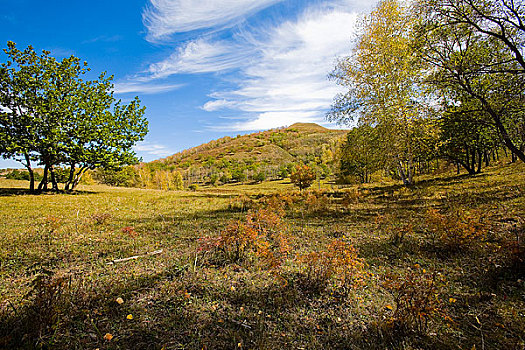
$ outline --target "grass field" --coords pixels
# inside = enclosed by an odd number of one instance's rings
[[[421,178],[412,189],[386,182],[335,190],[323,183],[321,191],[297,193],[287,181],[204,188],[194,192],[175,192],[82,185],[74,194],[28,195],[25,182],[0,179],[0,348],[95,349],[525,349],[525,165],[513,164],[487,169],[483,174],[469,177],[450,174]]]

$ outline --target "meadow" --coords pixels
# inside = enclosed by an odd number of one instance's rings
[[[239,185],[201,187],[195,191],[172,191],[80,185],[75,193],[30,195],[25,181],[0,179],[0,348],[85,349],[525,349],[525,165],[504,163],[472,177],[448,173],[418,178],[416,184],[408,188],[387,181],[338,189],[326,183],[313,185],[311,190],[298,192],[288,180]]]

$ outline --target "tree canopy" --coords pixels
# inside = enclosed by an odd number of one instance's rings
[[[365,133],[365,128],[350,134],[343,151],[342,170],[356,174],[366,170],[364,164],[371,162],[379,153],[384,160],[385,171],[397,166],[397,174],[405,184],[411,184],[415,164],[442,157],[464,167],[470,174],[480,173],[483,161],[488,165],[490,153],[494,156],[500,146],[510,150],[514,159],[518,158],[525,161],[525,112],[523,105],[525,90],[525,60],[522,55],[525,44],[525,8],[521,2],[502,0],[414,0],[409,5],[398,0],[381,0],[370,15],[364,17],[353,54],[340,60],[330,77],[348,89],[346,93],[337,96],[327,119],[349,124],[357,119],[359,128],[366,124],[374,128],[375,133]],[[370,151],[360,156],[355,155],[360,146]]]
[[[44,174],[39,190],[47,189],[48,174],[54,190],[58,189],[55,173],[56,166],[66,166],[70,171],[64,189],[69,190],[75,187],[86,170],[97,168],[115,168],[135,163],[137,159],[132,147],[136,142],[143,140],[147,132],[147,121],[144,116],[145,107],[140,106],[140,101],[136,96],[133,101],[126,105],[114,99],[112,77],[103,73],[95,80],[84,80],[84,76],[89,70],[86,62],[81,63],[79,58],[72,56],[59,61],[52,57],[47,50],[38,55],[31,46],[22,51],[13,42],[9,42],[4,50],[8,60],[0,65],[0,154],[5,158],[13,158],[21,162],[29,171],[31,180],[30,189],[35,190],[32,162],[44,167]]]

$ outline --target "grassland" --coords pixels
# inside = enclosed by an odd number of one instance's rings
[[[203,188],[195,192],[172,192],[82,185],[75,194],[28,195],[25,182],[0,179],[0,348],[89,349],[444,349],[523,349],[525,345],[525,269],[524,264],[525,168],[521,163],[489,168],[482,174],[470,177],[445,174],[421,179],[409,190],[389,181],[337,190],[324,183],[321,191],[298,194],[287,181]],[[261,227],[287,244],[263,246],[278,263],[268,265],[259,243],[245,242],[240,255],[232,259],[229,248],[215,239],[228,233],[239,233],[239,227]],[[334,255],[334,241],[345,249],[340,255]],[[129,261],[113,261],[138,255]],[[208,241],[217,243],[208,247],[202,244]]]

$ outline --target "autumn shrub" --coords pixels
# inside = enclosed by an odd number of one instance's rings
[[[243,194],[238,196],[231,199],[230,200],[228,205],[228,209],[231,211],[240,212],[244,212],[248,210],[253,208],[255,205],[255,201],[253,200],[249,197]]]
[[[470,210],[456,209],[446,214],[442,214],[437,210],[433,208],[426,211],[426,224],[427,232],[429,232],[434,240],[437,239],[443,246],[449,250],[455,251],[467,247],[476,242],[482,241],[487,233],[489,227],[488,223],[484,221],[483,216],[479,211]]]
[[[231,220],[225,230],[220,232],[219,236],[215,238],[211,237],[204,237],[199,240],[199,244],[197,250],[204,253],[211,253],[216,255],[215,257],[223,262],[238,263],[248,260],[250,258],[255,259],[260,266],[269,269],[274,269],[280,266],[288,254],[290,249],[288,240],[282,220],[284,213],[284,209],[272,208],[261,208],[257,210],[249,210],[243,220]]]
[[[308,213],[318,214],[320,213],[327,212],[329,208],[330,203],[330,199],[326,195],[321,192],[312,191],[306,195],[305,204],[305,208]]]
[[[127,235],[132,238],[134,238],[138,236],[138,234],[135,229],[135,228],[130,226],[126,226],[121,229],[122,233],[126,234]]]
[[[279,193],[263,197],[260,202],[265,208],[276,209],[281,211],[292,207],[296,200],[296,196],[292,194],[287,194]]]
[[[69,279],[64,275],[57,275],[52,271],[39,266],[35,266],[28,269],[36,273],[30,284],[30,290],[24,297],[24,302],[20,304],[19,308],[15,309],[15,318],[11,319],[2,317],[4,322],[14,328],[10,332],[9,338],[15,342],[25,343],[30,348],[39,348],[39,344],[45,344],[52,337],[55,330],[60,322],[65,309],[67,309],[68,285]]]
[[[393,305],[388,305],[384,308],[388,311],[386,327],[395,334],[405,334],[411,332],[425,333],[428,328],[429,322],[434,319],[441,318],[449,319],[445,312],[443,298],[444,280],[439,274],[427,272],[425,269],[416,264],[413,268],[409,268],[405,274],[388,274],[384,276],[382,286],[391,296],[393,300]]]
[[[316,180],[316,175],[312,168],[306,165],[299,166],[298,164],[294,169],[290,177],[291,182],[302,190],[307,188],[311,186],[311,184]]]
[[[323,293],[332,281],[334,288],[340,292],[345,292],[362,284],[366,275],[364,268],[364,260],[358,257],[358,251],[353,245],[338,239],[331,242],[325,250],[311,252],[300,256],[298,260],[301,270],[301,277],[299,282],[303,289],[306,293],[316,294]]]
[[[500,266],[505,268],[513,274],[517,275],[516,277],[522,278],[525,274],[525,245],[523,241],[525,237],[525,219],[518,218],[508,233],[514,237],[504,239],[499,246],[494,262],[495,266]]]
[[[362,199],[362,195],[358,189],[356,188],[357,189],[348,190],[344,191],[341,203],[344,208],[349,208],[352,204],[356,204],[360,202]]]

